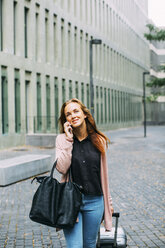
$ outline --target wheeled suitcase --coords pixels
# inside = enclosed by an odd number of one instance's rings
[[[116,218],[115,225],[115,227],[113,227],[111,232],[107,232],[103,226],[100,227],[100,230],[98,234],[97,246],[95,247],[100,248],[105,248],[103,247],[112,248],[110,247],[117,248],[123,248],[127,247],[127,237],[125,232],[123,228],[122,227],[118,227],[118,219],[120,215],[119,213],[113,213],[113,215],[112,216]]]

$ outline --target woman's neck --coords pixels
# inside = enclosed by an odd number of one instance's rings
[[[80,142],[81,141],[87,137],[88,135],[87,129],[86,126],[86,122],[85,125],[83,125],[79,127],[74,129],[74,134],[77,138]]]

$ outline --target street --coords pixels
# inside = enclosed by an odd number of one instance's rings
[[[147,127],[147,137],[143,138],[143,126],[139,127],[123,129],[107,132],[104,133],[110,138],[111,142],[107,152],[107,156],[109,169],[110,190],[112,197],[115,211],[120,213],[119,225],[123,227],[127,233],[128,243],[128,247],[134,248],[136,247],[165,248],[165,225],[164,221],[165,211],[165,192],[164,188],[165,182],[165,126],[153,126]],[[0,187],[0,248],[33,248],[41,247],[44,248],[59,248],[66,247],[62,231],[57,232],[52,228],[32,222],[28,217],[31,205],[33,194],[39,185],[36,183],[31,184],[31,179],[29,179],[4,187]],[[25,146],[17,149],[13,148],[0,151],[0,159],[31,153],[40,153],[52,155],[52,163],[54,160],[54,149],[44,149]]]

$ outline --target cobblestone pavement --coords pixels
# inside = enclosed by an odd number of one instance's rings
[[[118,224],[126,230],[128,241],[128,247],[132,248],[136,247],[165,248],[165,225],[164,221],[165,209],[165,194],[164,190],[165,178],[165,126],[155,127],[147,127],[147,138],[143,138],[143,127],[126,129],[122,129],[106,133],[111,140],[111,144],[108,150],[108,158],[109,170],[110,188],[113,200],[115,211],[119,211],[121,216]],[[8,186],[0,188],[0,248],[29,248],[36,247],[45,248],[57,248],[66,247],[62,231],[56,233],[54,228],[50,228],[30,221],[28,216],[31,204],[32,197],[38,185],[34,183],[32,185],[30,179]],[[42,149],[24,146],[0,151],[0,159],[21,155],[25,153],[43,153],[52,155],[52,162],[54,159],[54,149]]]

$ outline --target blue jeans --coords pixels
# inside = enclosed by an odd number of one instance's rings
[[[89,196],[83,195],[83,198],[82,203],[78,217],[80,222],[76,222],[76,223],[73,228],[68,229],[64,229],[64,235],[66,240],[67,248],[95,248],[96,246],[96,242],[97,236],[102,218],[103,217],[104,207],[104,203],[103,196]]]

